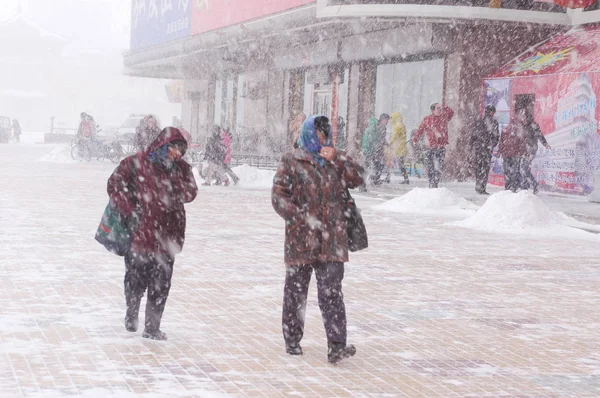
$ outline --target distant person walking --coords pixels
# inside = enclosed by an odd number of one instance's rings
[[[167,340],[167,335],[160,330],[161,321],[171,285],[175,255],[181,252],[185,240],[186,215],[184,204],[193,201],[197,194],[197,186],[190,166],[182,159],[188,147],[184,137],[178,129],[167,126],[159,135],[146,151],[140,152],[123,160],[108,180],[107,189],[111,201],[119,212],[130,219],[131,223],[136,226],[133,233],[130,250],[125,256],[126,271],[124,281],[124,288],[127,308],[125,319],[126,331],[135,332],[138,328],[138,316],[141,300],[147,289],[147,297],[143,337],[158,340]]]
[[[494,147],[498,144],[499,138],[499,124],[495,117],[496,110],[494,106],[488,104],[484,111],[484,117],[478,120],[475,124],[475,129],[472,133],[471,138],[471,144],[472,158],[474,161],[476,181],[476,185],[475,189],[477,193],[484,195],[490,195],[486,190],[489,177],[492,156]]]
[[[213,128],[213,132],[206,145],[205,154],[205,158],[208,164],[204,183],[201,185],[210,186],[213,179],[217,179],[217,185],[220,185],[220,181],[225,181],[225,185],[229,185],[229,181],[225,173],[224,164],[225,166],[226,148],[221,133],[221,127],[216,124]]]
[[[17,119],[13,119],[12,122],[12,134],[16,143],[20,143],[20,137],[22,133],[21,127],[20,124]]]
[[[392,153],[395,159],[397,159],[399,167],[404,179],[400,184],[408,184],[410,183],[407,171],[405,166],[407,153],[407,131],[403,122],[403,118],[400,112],[395,112],[391,114],[392,126],[392,133],[390,141],[390,145]]]
[[[526,151],[521,160],[521,171],[522,175],[521,186],[522,189],[532,189],[534,194],[537,194],[539,190],[539,185],[532,172],[532,163],[536,156],[538,148],[538,142],[542,144],[547,149],[551,149],[541,130],[539,125],[533,121],[533,117],[528,114],[525,123],[525,141]]]
[[[232,159],[232,151],[231,147],[232,143],[232,139],[231,134],[228,129],[222,129],[222,135],[223,143],[225,147],[224,170],[232,179],[235,186],[239,181],[239,177],[235,173],[230,167]]]
[[[526,119],[524,111],[520,111],[502,133],[500,138],[499,147],[499,152],[502,156],[505,181],[505,189],[515,192],[521,187],[521,163],[522,159],[527,153],[525,138],[526,133],[525,130]]]
[[[371,117],[368,122],[368,126],[363,135],[362,144],[362,151],[368,166],[372,172],[370,178],[373,184],[377,185],[382,183],[381,177],[386,166],[385,159],[385,150],[387,146],[387,142],[386,138],[387,132],[387,125],[390,119],[388,114],[382,113],[378,119]]]
[[[284,249],[286,272],[282,318],[283,334],[287,353],[291,355],[302,355],[301,341],[303,336],[307,297],[312,271],[316,272],[319,305],[328,341],[328,362],[335,363],[356,353],[355,347],[347,344],[347,322],[342,290],[342,282],[344,275],[344,262],[348,262],[348,239],[345,213],[347,206],[342,195],[346,187],[355,188],[363,183],[363,168],[344,153],[333,148],[328,117],[311,115],[304,123],[302,132],[298,140],[298,147],[294,152],[283,155],[275,176],[272,191],[272,204],[275,210],[285,221],[285,245]]]
[[[137,151],[142,152],[148,149],[149,146],[154,142],[161,132],[160,126],[156,117],[152,115],[147,115],[141,120],[139,124],[136,128],[136,132],[134,138],[134,146],[136,147]]]
[[[427,149],[427,167],[429,182],[429,188],[438,188],[439,183],[442,175],[446,149],[445,148],[448,144],[448,125],[454,114],[453,109],[441,104],[435,103],[430,106],[432,114],[425,117],[412,139],[415,145],[421,136],[425,134],[425,146]]]

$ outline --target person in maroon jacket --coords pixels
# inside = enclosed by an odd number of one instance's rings
[[[107,182],[107,190],[111,201],[118,211],[134,225],[130,251],[125,256],[126,271],[124,281],[124,286],[127,310],[125,320],[125,326],[128,331],[135,332],[138,327],[138,315],[141,299],[146,289],[148,293],[143,337],[158,340],[167,340],[166,334],[160,331],[160,323],[170,289],[175,255],[182,250],[185,238],[186,216],[184,204],[194,200],[198,189],[190,166],[182,158],[187,148],[187,144],[184,137],[178,129],[167,126],[146,150],[122,160]]]
[[[430,106],[432,114],[425,117],[412,139],[416,145],[421,136],[425,134],[425,146],[427,149],[427,168],[430,188],[437,188],[441,178],[445,156],[445,148],[448,143],[448,124],[455,112],[447,106],[436,103]]]
[[[527,154],[526,141],[526,119],[525,112],[518,112],[516,116],[501,134],[499,145],[499,151],[503,158],[503,165],[505,180],[505,189],[515,192],[520,188],[522,178],[520,169],[521,159]]]
[[[284,256],[286,271],[282,317],[282,327],[287,353],[291,355],[303,355],[300,343],[303,336],[308,289],[313,269],[316,275],[319,302],[328,342],[328,361],[334,363],[354,355],[357,348],[347,344],[347,322],[342,290],[342,282],[344,275],[344,262],[348,262],[347,205],[344,193],[346,188],[353,189],[363,184],[364,169],[343,151],[337,151],[333,146],[328,117],[322,116],[311,116],[305,121],[298,139],[298,147],[293,152],[283,155],[273,181],[272,194],[272,206],[285,221],[285,239]]]

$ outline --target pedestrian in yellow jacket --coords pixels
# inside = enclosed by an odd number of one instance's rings
[[[393,127],[392,131],[392,135],[390,139],[390,146],[392,149],[394,157],[398,159],[398,163],[403,176],[405,180],[400,184],[409,184],[408,175],[405,166],[405,162],[407,154],[407,131],[403,122],[403,118],[400,112],[395,112],[391,114],[391,118]]]

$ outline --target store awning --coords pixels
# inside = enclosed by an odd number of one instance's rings
[[[545,41],[531,48],[505,65],[486,79],[501,79],[519,77],[532,77],[536,76],[586,72],[600,72],[600,25],[589,25],[572,29],[567,32],[556,35]]]

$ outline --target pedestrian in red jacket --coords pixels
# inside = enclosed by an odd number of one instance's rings
[[[524,113],[519,113],[504,130],[501,135],[499,145],[499,151],[503,158],[503,165],[505,180],[505,189],[515,192],[520,188],[522,178],[520,169],[521,159],[527,154],[526,141],[526,130],[525,125],[526,121]]]
[[[447,106],[435,103],[430,108],[433,114],[426,116],[413,137],[413,141],[416,145],[423,134],[425,138],[425,148],[427,148],[427,164],[429,183],[429,188],[437,188],[441,178],[445,156],[445,148],[448,143],[448,124],[455,112]]]
[[[146,151],[140,152],[123,160],[108,180],[107,189],[111,201],[118,211],[135,225],[130,250],[125,256],[126,273],[124,280],[124,287],[127,307],[125,323],[127,331],[136,332],[138,327],[138,314],[142,296],[148,290],[146,309],[144,337],[159,340],[167,340],[166,334],[160,331],[160,323],[170,289],[175,255],[182,250],[185,238],[186,216],[184,204],[193,201],[197,194],[197,186],[190,166],[182,158],[187,148],[187,144],[184,137],[178,129],[169,127],[164,129]]]

